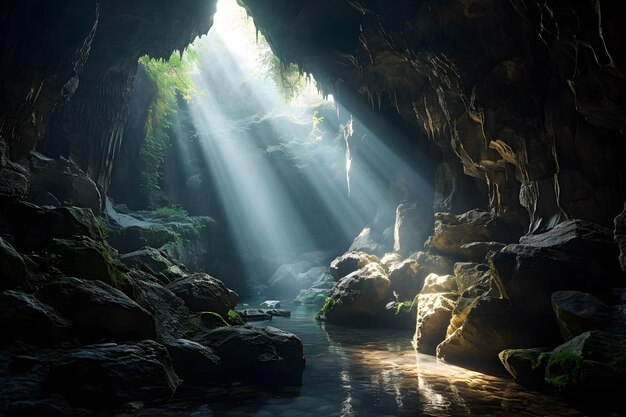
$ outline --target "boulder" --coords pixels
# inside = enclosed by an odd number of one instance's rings
[[[247,322],[252,321],[271,321],[273,317],[267,310],[259,309],[245,309],[243,310],[238,310],[237,312],[243,319],[243,320]]]
[[[348,250],[350,252],[356,252],[358,251],[367,253],[378,257],[383,255],[388,249],[382,242],[382,236],[374,236],[375,234],[370,227],[365,227],[360,233],[353,241]]]
[[[171,362],[176,373],[182,380],[184,385],[210,385],[220,383],[223,377],[223,373],[222,362],[218,355],[211,349],[191,340],[181,339],[177,339],[164,343],[171,357]]]
[[[571,339],[576,336],[590,330],[596,330],[605,328],[608,324],[611,318],[611,309],[609,306],[593,295],[577,291],[558,291],[553,293],[551,299],[553,308],[561,334],[566,341]]]
[[[26,273],[26,267],[23,259],[12,246],[1,237],[0,238],[0,290],[12,289],[16,287],[25,280]]]
[[[5,291],[0,294],[0,327],[2,331],[2,337],[3,341],[21,340],[39,345],[54,344],[64,339],[69,333],[70,323],[66,320],[52,307],[40,301],[31,294],[27,294],[15,291]]]
[[[400,204],[396,210],[396,216],[394,228],[394,243],[393,250],[398,253],[406,255],[423,247],[432,229],[432,220],[433,218],[432,207],[422,202],[418,202]]]
[[[445,339],[447,330],[455,304],[458,295],[454,293],[431,293],[417,295],[417,310],[416,329],[414,337],[414,343],[417,350],[422,353],[430,354],[434,354],[436,346]]]
[[[168,259],[160,250],[149,247],[144,248],[130,253],[125,254],[120,257],[122,263],[128,267],[140,270],[161,278],[166,283],[174,279],[181,278],[186,275],[184,266],[179,265]]]
[[[531,317],[547,321],[554,321],[551,300],[552,293],[561,290],[575,290],[586,291],[595,287],[607,287],[606,279],[601,269],[592,258],[587,257],[583,258],[552,249],[515,244],[507,246],[489,259],[493,278],[501,294],[510,300],[511,304]]]
[[[65,317],[73,321],[72,329],[78,338],[85,341],[94,341],[104,339],[120,341],[151,339],[156,339],[157,335],[154,319],[147,310],[141,307],[119,290],[101,281],[94,281],[65,277],[50,282],[40,289],[37,296],[45,302],[57,309]]]
[[[373,318],[379,318],[390,295],[390,282],[385,271],[379,263],[370,263],[364,267],[346,276],[339,281],[332,290],[326,303],[320,312],[319,318],[325,319],[331,322],[342,323],[358,321],[367,321]]]
[[[300,385],[305,364],[302,342],[294,335],[272,327],[258,328],[245,325],[222,327],[202,335],[197,341],[203,345],[213,349],[221,359],[224,368],[228,370],[228,377],[235,381],[250,383],[259,383],[265,385]]]
[[[116,287],[118,286],[120,274],[119,269],[121,265],[116,251],[103,242],[94,240],[85,236],[81,236],[70,239],[52,239],[50,243],[46,246],[45,254],[52,264],[66,275],[89,280],[99,280]]]
[[[499,353],[499,358],[506,369],[517,382],[526,385],[537,386],[545,384],[545,370],[549,356],[545,354],[550,350],[545,348],[530,348],[526,349],[507,349]]]
[[[465,316],[461,324],[452,332],[448,331],[448,336],[442,343],[437,346],[437,357],[451,363],[458,363],[473,367],[482,366],[495,368],[499,365],[498,354],[505,349],[516,348],[523,348],[536,346],[538,342],[532,330],[533,326],[526,318],[513,308],[508,300],[484,296],[475,299],[459,312]]]
[[[342,278],[362,268],[371,263],[379,264],[380,260],[376,256],[370,255],[364,252],[348,252],[338,257],[331,262],[330,269],[330,273],[337,283]]]
[[[34,202],[41,201],[40,195],[50,194],[64,205],[86,208],[90,209],[95,213],[99,213],[103,204],[100,192],[94,181],[73,162],[65,158],[51,159],[37,152],[32,152],[30,160],[31,182],[28,195],[29,200]]]
[[[453,274],[454,261],[446,257],[421,251],[419,251],[410,255],[407,259],[411,259],[416,260],[420,268],[420,272],[424,277],[432,272],[441,275]]]
[[[461,245],[460,248],[461,253],[464,259],[470,262],[480,263],[484,262],[489,254],[499,251],[507,245],[505,243],[497,242],[473,242]]]
[[[328,267],[313,267],[312,263],[308,261],[300,261],[296,263],[281,265],[270,278],[268,282],[268,287],[266,291],[269,295],[273,296],[289,298],[295,297],[300,290],[308,288],[324,274],[328,272]]]
[[[626,271],[626,204],[625,202],[624,209],[614,220],[614,224],[615,228],[614,233],[614,239],[618,245],[619,253],[619,260],[622,271]]]
[[[380,260],[380,262],[383,266],[387,272],[398,263],[403,261],[404,259],[400,254],[394,253],[386,253]]]
[[[175,232],[162,225],[156,224],[151,224],[147,225],[133,225],[126,227],[112,227],[107,238],[109,244],[121,253],[127,253],[134,252],[146,247],[156,248],[160,248],[169,243],[175,242],[178,238]]]
[[[454,272],[459,294],[463,295],[467,291],[471,291],[464,295],[466,296],[471,297],[476,297],[490,291],[493,283],[491,272],[488,265],[468,262],[461,263],[455,263]]]
[[[390,288],[392,292],[395,292],[400,300],[412,300],[421,289],[423,285],[423,278],[419,273],[419,264],[414,259],[406,259],[406,260],[396,263],[387,270],[390,283]]]
[[[446,293],[454,293],[458,294],[457,282],[454,275],[439,275],[432,273],[425,278],[421,294]]]
[[[97,409],[113,409],[132,401],[140,401],[148,405],[164,402],[171,398],[180,382],[172,367],[168,353],[165,347],[153,341],[143,341],[136,344],[118,344],[112,343],[92,345],[70,351],[61,359],[52,365],[46,380],[46,391],[62,394],[72,405]]]
[[[185,331],[186,322],[190,312],[183,301],[172,292],[153,277],[146,273],[139,271],[130,271],[127,275],[128,279],[134,282],[139,288],[141,292],[141,297],[144,301],[143,305],[153,315],[159,336],[164,340],[172,340],[181,337]]]
[[[435,213],[435,222],[433,234],[428,239],[426,246],[436,251],[446,254],[457,256],[464,255],[461,246],[469,243],[482,241],[483,242],[495,241],[494,227],[495,217],[492,213],[476,210],[472,210],[461,215],[456,215],[449,213]]]
[[[600,403],[607,401],[614,404],[619,404],[623,401],[620,396],[615,396],[615,390],[626,385],[626,336],[595,330],[577,336],[554,350],[548,361],[545,373],[545,379],[547,383],[558,391],[565,394],[587,398],[591,398]]]
[[[78,236],[86,236],[97,241],[103,241],[104,237],[93,213],[90,209],[71,207],[56,208],[52,207],[40,207],[26,202],[16,201],[5,196],[0,196],[0,228],[4,233],[9,234],[15,238],[12,244],[20,253],[43,250],[52,238],[69,239]]]
[[[219,280],[204,273],[196,273],[170,283],[168,287],[173,293],[182,299],[190,310],[196,312],[210,311],[224,316],[235,306],[231,304],[231,297],[228,288]]]

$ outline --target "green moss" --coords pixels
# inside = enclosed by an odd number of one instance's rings
[[[336,300],[334,298],[330,297],[326,297],[324,304],[318,313],[316,317],[316,318],[320,319],[321,318],[336,304]]]
[[[580,385],[584,378],[584,360],[582,356],[568,350],[553,353],[549,358],[546,369],[546,381],[559,391],[569,391],[572,387]]]

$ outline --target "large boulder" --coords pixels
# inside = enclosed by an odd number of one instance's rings
[[[371,263],[380,263],[379,258],[373,255],[368,254],[364,252],[348,252],[333,260],[330,265],[330,273],[337,282],[342,278],[366,266]]]
[[[473,366],[497,367],[499,363],[498,354],[505,349],[533,347],[537,345],[537,339],[532,331],[533,325],[527,321],[525,317],[512,307],[508,300],[484,296],[475,299],[458,312],[465,317],[461,324],[452,332],[448,332],[448,336],[437,348],[437,357],[452,363],[458,363]]]
[[[103,203],[99,189],[92,179],[73,162],[65,158],[53,159],[48,158],[41,154],[33,152],[30,159],[31,182],[28,197],[30,201],[38,203],[43,195],[51,194],[64,205],[88,208],[99,214]]]
[[[183,381],[184,385],[210,385],[220,383],[222,379],[223,368],[221,358],[211,349],[191,340],[181,339],[177,339],[165,343],[171,358],[172,365],[176,373]]]
[[[232,298],[228,289],[221,281],[204,273],[197,273],[177,280],[169,284],[168,289],[183,300],[188,308],[194,312],[210,311],[225,316],[235,305],[231,304]]]
[[[461,246],[469,243],[481,241],[487,242],[495,240],[494,229],[495,217],[492,213],[476,210],[472,210],[461,215],[456,215],[449,213],[435,213],[435,222],[434,231],[427,241],[427,246],[432,249],[442,253],[458,256],[463,254]]]
[[[553,314],[551,300],[552,293],[561,290],[579,290],[583,291],[607,285],[606,278],[602,270],[592,258],[575,256],[561,251],[547,248],[516,244],[507,246],[490,258],[491,269],[494,280],[502,295],[509,299],[511,304],[531,317],[548,321],[553,321]]]
[[[294,335],[272,327],[258,328],[245,325],[222,327],[201,335],[195,341],[214,350],[221,359],[224,368],[228,370],[228,377],[236,381],[269,385],[300,385],[305,362],[302,343],[299,338]]]
[[[0,327],[2,331],[2,339],[7,342],[16,339],[40,345],[54,344],[60,341],[69,334],[70,323],[66,320],[52,307],[40,301],[31,294],[27,294],[15,291],[0,292]]]
[[[425,278],[421,294],[446,293],[458,293],[457,282],[454,275],[439,275],[432,273]]]
[[[460,250],[462,255],[464,259],[470,262],[481,263],[485,261],[488,255],[499,251],[507,245],[504,243],[490,241],[492,242],[473,242],[464,244],[460,246]]]
[[[419,273],[419,264],[414,259],[406,259],[406,260],[395,263],[387,269],[390,282],[390,290],[396,294],[399,300],[412,300],[421,289],[425,278]]]
[[[77,337],[85,341],[94,341],[104,339],[120,341],[134,341],[146,339],[156,339],[157,335],[154,319],[147,310],[141,307],[119,290],[101,281],[82,280],[77,278],[63,277],[50,282],[40,289],[37,296],[45,302],[57,309],[65,317],[73,321],[72,329]]]
[[[452,274],[454,267],[454,261],[444,256],[434,254],[421,251],[413,253],[406,259],[412,259],[418,262],[420,272],[424,277],[432,272],[440,275]]]
[[[590,330],[596,330],[605,328],[608,324],[611,318],[611,308],[598,298],[590,294],[577,291],[558,291],[553,293],[551,298],[554,311],[561,334],[566,341],[571,339],[576,336]]]
[[[489,266],[486,264],[482,264],[467,262],[460,263],[455,263],[454,272],[459,294],[469,297],[475,297],[490,292],[494,286]]]
[[[549,357],[546,353],[550,350],[545,348],[529,348],[525,349],[507,349],[499,353],[499,358],[506,369],[517,382],[526,385],[541,385],[545,384],[545,370]]]
[[[143,341],[136,344],[118,344],[110,343],[87,346],[68,352],[66,356],[52,365],[46,380],[46,391],[62,394],[73,406],[101,409],[110,409],[117,408],[125,403],[139,401],[148,405],[167,401],[174,393],[180,382],[171,365],[170,358],[165,347],[153,341]]]
[[[185,275],[184,266],[179,265],[167,258],[162,252],[157,249],[149,247],[146,247],[139,250],[129,253],[121,255],[120,259],[123,264],[130,268],[134,268],[158,277],[166,283],[174,279],[181,278]]]
[[[371,227],[365,227],[353,241],[348,250],[350,252],[355,252],[360,251],[379,257],[384,255],[388,248],[387,246],[382,243],[382,236],[375,236],[375,234]]]
[[[63,207],[59,208],[49,207],[41,207],[22,201],[16,201],[7,197],[0,196],[0,230],[14,237],[13,246],[22,253],[27,253],[44,249],[52,238],[69,239],[78,236],[86,236],[101,242],[104,238],[93,212],[89,209],[73,207]]]
[[[89,280],[99,280],[113,286],[118,286],[120,274],[119,267],[121,266],[117,252],[104,242],[94,240],[85,236],[79,236],[71,239],[52,239],[50,243],[46,246],[45,254],[49,259],[52,264],[66,275]]]
[[[335,323],[364,322],[379,318],[390,295],[390,281],[382,266],[377,263],[370,263],[364,267],[346,276],[339,281],[332,290],[326,303],[320,312],[319,317]]]
[[[455,304],[458,295],[454,293],[430,293],[417,295],[417,310],[416,329],[414,337],[414,342],[416,349],[420,352],[430,354],[434,354],[437,345],[445,339],[447,330]]]
[[[294,263],[281,265],[268,280],[267,294],[271,296],[291,298],[298,294],[300,290],[308,288],[323,274],[327,272],[327,267],[313,267],[312,263],[308,261],[301,261]]]
[[[416,203],[408,203],[400,204],[396,210],[396,216],[394,228],[394,245],[393,250],[398,253],[405,255],[422,248],[432,229],[432,222],[433,216],[432,207],[422,202]]]
[[[23,282],[26,275],[26,267],[23,259],[12,246],[1,237],[0,238],[0,290],[13,289]]]
[[[558,391],[570,395],[591,398],[598,402],[608,401],[614,404],[618,404],[622,401],[621,397],[615,395],[615,390],[626,385],[626,336],[600,331],[590,331],[582,334],[565,343],[554,350],[548,361],[545,374],[546,382]]]

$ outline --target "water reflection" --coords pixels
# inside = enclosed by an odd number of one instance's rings
[[[299,334],[304,343],[307,362],[302,388],[268,391],[252,387],[236,386],[180,395],[168,404],[158,408],[147,409],[135,414],[123,414],[118,416],[181,417],[185,416],[216,417],[254,416],[259,417],[293,417],[335,416],[339,417],[422,416],[580,416],[584,414],[568,405],[557,397],[525,389],[507,379],[491,376],[441,363],[433,357],[415,353],[410,343],[411,333],[393,330],[354,329],[316,323],[312,312],[303,307],[295,307],[291,319],[275,318],[270,325]]]

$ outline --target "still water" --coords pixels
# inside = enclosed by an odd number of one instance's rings
[[[261,392],[257,389],[243,386],[208,390],[201,393],[179,395],[169,403],[158,408],[149,408],[133,414],[118,414],[118,416],[165,417],[315,417],[319,416],[356,417],[407,416],[585,416],[557,397],[528,390],[507,379],[482,374],[437,362],[433,357],[415,353],[410,343],[411,333],[391,330],[355,329],[317,323],[314,318],[315,311],[303,306],[294,306],[291,318],[274,318],[270,325],[297,334],[303,341],[307,363],[302,387],[277,391]]]

